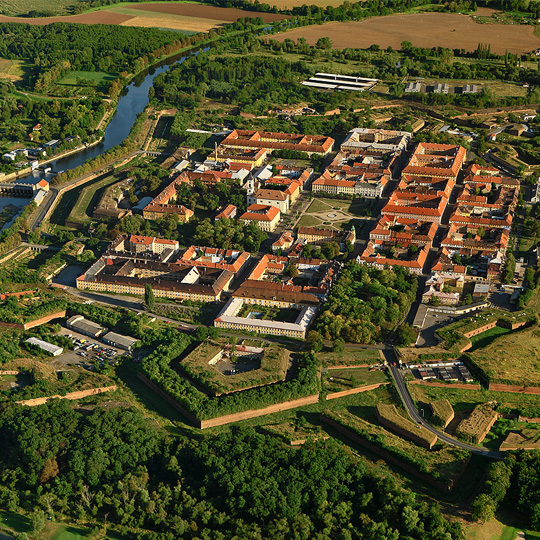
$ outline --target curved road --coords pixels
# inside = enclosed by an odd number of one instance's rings
[[[416,407],[400,371],[396,365],[389,363],[390,372],[395,382],[397,390],[408,413],[412,420],[417,423],[422,425],[422,427],[435,434],[442,441],[446,443],[463,449],[479,455],[493,459],[503,459],[503,454],[496,451],[492,451],[473,446],[456,439],[426,423]]]

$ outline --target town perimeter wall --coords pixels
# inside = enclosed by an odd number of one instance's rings
[[[66,311],[64,310],[43,317],[23,324],[19,323],[14,323],[0,322],[0,327],[11,328],[21,330],[27,330],[32,328],[46,323],[53,319],[62,318],[66,316]]]
[[[77,391],[69,393],[63,396],[61,395],[56,395],[38,398],[36,398],[15,402],[18,404],[28,406],[36,406],[44,404],[48,401],[52,399],[60,399],[75,400],[84,398],[89,396],[96,395],[107,392],[114,391],[117,389],[116,385],[111,385],[113,386],[95,388],[81,391]]]
[[[347,390],[333,393],[327,395],[325,400],[330,400],[360,393],[367,391],[373,390],[378,388],[381,386],[389,384],[388,382],[384,382],[380,383],[377,383]]]
[[[319,403],[319,393],[294,400],[275,404],[261,409],[251,409],[249,410],[205,420],[201,420],[197,418],[183,407],[163,390],[149,379],[143,374],[139,372],[137,377],[164,399],[172,406],[188,418],[191,423],[201,429],[206,429],[227,424],[280,412],[308,405]],[[327,395],[326,399],[334,399],[375,389],[382,385],[390,384],[387,382],[383,382],[352,389]]]
[[[434,479],[430,476],[420,472],[419,470],[404,462],[386,450],[378,446],[371,443],[351,430],[323,414],[321,420],[335,429],[344,436],[363,447],[366,448],[387,461],[394,464],[410,473],[428,484],[433,486],[439,490],[445,492],[451,492],[457,482],[461,477],[465,471],[466,467],[470,460],[470,456],[464,464],[462,471],[451,480],[449,484],[443,483]]]
[[[494,391],[507,392],[525,394],[536,395],[540,395],[540,387],[531,387],[519,385],[515,385],[498,383],[489,383],[488,388],[489,390]]]
[[[438,387],[450,389],[455,388],[459,389],[474,390],[480,390],[482,386],[478,384],[460,383],[451,383],[447,384],[443,383],[422,381],[418,380],[412,380],[407,382],[410,384],[413,384],[425,386]]]
[[[319,403],[319,394],[313,395],[298,399],[269,406],[262,409],[252,410],[245,411],[229,415],[226,415],[212,419],[200,421],[200,427],[203,429],[227,424],[243,420],[275,413],[311,404]]]

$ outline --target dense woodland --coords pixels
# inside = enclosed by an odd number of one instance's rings
[[[81,25],[56,22],[45,26],[13,23],[0,23],[0,56],[5,58],[30,60],[37,67],[40,75],[68,61],[70,69],[85,71],[102,71],[112,73],[133,72],[137,60],[165,46],[173,44],[178,38],[178,34],[151,28],[138,28],[113,25]]]
[[[417,278],[401,267],[380,270],[353,262],[350,262],[343,271],[337,282],[333,287],[318,319],[316,329],[324,339],[334,339],[342,338],[346,341],[360,343],[371,343],[380,339],[386,331],[393,329],[407,312],[416,295],[417,285]]]
[[[200,104],[204,97],[220,100],[227,104],[238,105],[244,112],[263,112],[273,105],[294,104],[307,99],[311,101],[312,90],[297,83],[311,75],[312,71],[304,61],[292,63],[276,57],[247,56],[243,57],[215,56],[208,54],[200,54],[191,58],[155,79],[154,86],[158,100],[179,108],[187,107],[192,108]],[[175,127],[178,132],[178,124],[182,121],[180,117]]]
[[[131,538],[144,540],[184,538],[213,539],[240,538],[353,539],[379,540],[405,538],[412,540],[459,540],[463,538],[460,526],[445,519],[437,508],[417,501],[412,493],[399,487],[389,478],[376,475],[337,443],[308,444],[298,450],[287,447],[277,440],[248,429],[206,436],[197,441],[168,437],[140,414],[126,409],[97,407],[87,416],[76,412],[63,400],[43,406],[30,408],[8,407],[0,417],[0,434],[4,450],[0,456],[0,506],[16,511],[20,505],[35,515],[64,513],[75,519],[113,523]]]
[[[486,521],[491,520],[498,509],[507,509],[511,512],[519,512],[520,516],[529,527],[535,530],[540,530],[540,452],[535,451],[508,452],[504,460],[492,463],[488,470],[483,491],[472,504],[473,518],[479,521]]]

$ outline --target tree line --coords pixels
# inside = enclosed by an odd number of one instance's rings
[[[75,410],[65,401],[56,401],[39,407],[6,406],[0,418],[0,433],[3,443],[1,458],[0,506],[11,511],[30,513],[33,535],[39,535],[48,516],[56,519],[63,515],[93,528],[94,537],[105,537],[109,527],[134,540],[172,540],[179,538],[206,540],[284,538],[321,538],[380,540],[407,538],[411,540],[464,540],[461,526],[444,518],[436,506],[416,499],[413,493],[387,476],[374,471],[335,442],[309,443],[299,449],[292,449],[277,439],[250,429],[235,429],[217,435],[211,434],[195,439],[168,435],[139,412],[121,407],[96,407],[84,414]]]

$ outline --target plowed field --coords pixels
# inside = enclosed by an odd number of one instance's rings
[[[0,15],[0,22],[17,22],[35,25],[44,25],[56,22],[66,22],[86,24],[114,24],[127,26],[148,27],[182,30],[194,32],[205,32],[222,24],[236,21],[240,18],[251,17],[261,17],[264,22],[271,22],[289,17],[284,15],[247,11],[230,8],[222,8],[193,3],[154,3],[123,6],[114,6],[105,9],[77,15],[40,18],[31,18],[11,17]]]
[[[192,17],[212,19],[220,20],[226,22],[234,22],[240,18],[247,17],[253,18],[258,17],[262,18],[264,22],[272,22],[290,17],[284,15],[241,10],[233,8],[223,8],[200,4],[184,3],[169,3],[159,3],[132,5],[132,9],[143,11]]]
[[[330,37],[335,48],[367,48],[373,44],[377,44],[382,48],[391,47],[399,49],[403,41],[410,41],[414,46],[429,48],[440,46],[454,49],[475,50],[479,43],[490,44],[492,51],[501,54],[506,51],[519,54],[532,51],[540,47],[540,39],[534,35],[534,27],[521,25],[485,24],[476,23],[472,18],[466,15],[438,13],[423,13],[419,14],[399,14],[373,18],[358,22],[336,22],[296,29],[271,37],[280,41],[290,38],[296,41],[299,37],[303,37],[313,46],[320,37]]]
[[[31,18],[11,17],[0,15],[0,22],[6,22],[25,23],[33,25],[46,25],[55,22],[81,23],[84,24],[117,24],[119,25],[129,20],[131,17],[106,10],[70,16],[62,16],[42,18]]]

